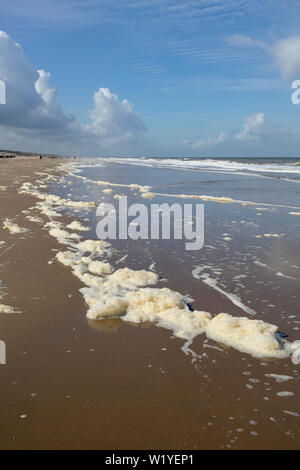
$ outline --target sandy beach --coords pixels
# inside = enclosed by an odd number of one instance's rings
[[[177,181],[191,180],[191,174],[159,169],[164,188],[152,173],[131,165],[103,164],[97,170],[106,184],[95,187],[89,180],[92,167],[84,168],[86,181],[79,180],[73,163],[67,168],[62,160],[27,158],[0,161],[1,212],[0,253],[1,304],[11,308],[10,313],[1,313],[1,339],[7,346],[7,364],[0,367],[2,404],[1,415],[0,447],[4,449],[257,449],[293,449],[299,446],[299,409],[297,398],[299,387],[299,371],[289,358],[258,358],[210,339],[199,331],[192,344],[185,349],[186,340],[178,338],[174,325],[163,329],[148,321],[125,321],[121,318],[86,318],[88,306],[80,288],[93,285],[98,277],[86,277],[86,269],[76,275],[56,257],[59,252],[64,252],[84,240],[96,240],[95,206],[102,201],[117,202],[113,195],[128,194],[129,200],[151,203],[151,199],[142,197],[144,190],[128,187],[129,183],[145,185],[152,181],[151,192],[167,196],[154,196],[157,202],[169,201],[167,180]],[[256,318],[273,323],[289,334],[289,342],[298,339],[298,308],[296,267],[277,276],[258,264],[270,265],[275,250],[297,266],[298,232],[292,227],[296,239],[287,245],[283,238],[256,238],[255,233],[268,233],[262,223],[256,205],[225,204],[207,201],[206,251],[184,252],[181,241],[115,240],[103,261],[121,269],[143,270],[161,275],[158,287],[188,295],[194,308],[208,312],[213,316],[223,311],[237,317]],[[65,239],[62,230],[76,220],[88,227],[87,231],[72,230],[79,238]],[[236,220],[248,222],[246,238],[238,231],[228,233]],[[59,199],[45,206],[49,192]],[[255,215],[257,223],[253,235],[251,221]],[[215,284],[207,283],[208,274],[215,279]],[[259,257],[261,246],[265,255],[264,259]],[[271,212],[272,222],[279,217]],[[218,280],[218,272],[222,274],[222,284]],[[264,223],[271,226],[266,214]],[[246,223],[239,223],[242,231]]]
[[[122,465],[140,470],[146,465],[203,465],[203,450],[229,451],[242,450],[300,450],[300,129],[300,64],[299,1],[202,0],[186,2],[178,0],[63,0],[0,2],[0,450],[100,450],[100,465]]]

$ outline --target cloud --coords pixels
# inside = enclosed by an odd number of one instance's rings
[[[260,137],[265,131],[265,117],[264,113],[259,112],[251,115],[246,118],[244,122],[243,128],[240,132],[233,134],[229,134],[225,131],[221,131],[216,138],[208,137],[199,139],[199,140],[192,144],[192,148],[199,149],[206,149],[211,147],[215,147],[226,142],[243,141],[259,141]],[[186,139],[184,142],[186,145],[190,143]]]
[[[300,145],[300,131],[296,130],[291,130],[279,124],[269,121],[263,112],[258,112],[247,117],[244,121],[242,129],[238,132],[232,132],[224,131],[220,132],[216,138],[210,137],[202,138],[194,143],[187,141],[182,142],[191,149],[205,151],[205,155],[214,157],[219,156],[252,156],[254,155],[267,157],[268,156],[299,156],[298,149]]]
[[[213,147],[218,147],[223,146],[220,144],[229,143],[233,143],[236,141],[251,142],[259,142],[261,136],[266,134],[268,131],[270,134],[270,128],[267,132],[266,122],[264,113],[259,112],[251,115],[246,118],[243,125],[243,129],[237,133],[229,133],[226,131],[221,131],[216,138],[208,137],[200,139],[191,145],[193,149],[205,149]],[[184,141],[185,145],[189,144],[189,141]]]
[[[257,40],[255,40],[248,36],[239,35],[235,34],[237,35],[233,35],[228,38],[228,41],[231,45],[241,47],[266,47],[266,45],[263,41]]]
[[[23,18],[28,18],[32,21],[37,20],[47,21],[48,23],[55,22],[67,23],[74,22],[100,23],[112,19],[116,21],[125,20],[130,16],[131,21],[134,21],[136,16],[137,22],[142,20],[146,22],[153,20],[170,18],[179,23],[185,19],[197,21],[203,18],[216,20],[220,17],[229,16],[232,22],[232,17],[247,13],[253,8],[257,8],[261,6],[261,0],[252,0],[254,7],[248,5],[248,2],[239,0],[213,0],[211,3],[206,0],[200,0],[188,2],[180,0],[121,0],[76,0],[27,0],[26,6],[22,0],[14,0],[10,2],[2,2],[0,6],[0,12],[4,17]],[[121,4],[123,8],[119,8]]]
[[[265,122],[265,115],[262,113],[256,113],[246,118],[243,128],[243,130],[235,135],[235,139],[242,141],[251,140],[257,140],[259,137],[259,132],[260,130],[263,126]]]
[[[94,109],[90,112],[92,123],[86,127],[93,135],[100,137],[105,145],[125,143],[134,141],[136,136],[141,134],[146,131],[146,127],[139,115],[135,112],[132,104],[127,100],[121,100],[107,88],[100,88],[94,95]]]
[[[300,36],[294,36],[278,41],[269,48],[274,58],[276,64],[282,74],[283,78],[288,79],[295,79],[300,78]]]
[[[32,122],[34,111],[43,104],[43,100],[37,92],[35,88],[35,83],[39,76],[37,72],[32,70],[28,61],[19,44],[15,43],[6,33],[0,31],[0,78],[6,82],[6,105],[0,107],[0,124],[9,125],[14,125],[18,127],[25,127],[28,119]]]
[[[293,80],[300,77],[300,36],[293,36],[282,39],[270,44],[263,41],[253,39],[250,37],[239,35],[233,35],[228,38],[228,42],[232,45],[238,47],[248,47],[264,49],[272,58],[281,75],[284,79]]]
[[[214,146],[227,140],[228,136],[227,137],[227,132],[222,131],[219,134],[215,139],[210,137],[206,138],[203,138],[199,140],[192,145],[193,148],[206,148]]]
[[[10,24],[19,31],[24,31],[24,23],[30,28],[31,35],[42,24],[44,29],[60,30],[102,26],[106,29],[108,24],[111,35],[118,40],[119,48],[122,49],[121,58],[128,61],[151,59],[144,71],[148,73],[159,73],[160,66],[168,68],[168,63],[161,59],[161,51],[183,57],[189,61],[221,64],[220,61],[229,61],[244,60],[244,54],[234,54],[231,48],[223,48],[221,39],[227,31],[251,31],[252,22],[255,32],[261,25],[265,31],[277,23],[279,17],[283,22],[284,14],[291,10],[277,0],[269,0],[264,2],[260,0],[193,0],[189,1],[173,0],[25,0],[0,1],[0,16],[3,23]],[[276,6],[269,4],[276,1]],[[294,22],[297,15],[293,15]]]
[[[35,88],[42,101],[41,105],[35,110],[35,115],[40,126],[49,128],[52,125],[54,129],[60,128],[61,129],[67,128],[72,125],[76,126],[75,117],[71,114],[66,114],[65,112],[59,103],[56,88],[50,86],[51,74],[42,70],[38,70],[38,78],[35,83]]]
[[[12,142],[18,142],[26,148],[33,141],[42,145],[42,151],[52,148],[51,151],[63,152],[73,149],[87,153],[115,152],[126,151],[126,147],[133,149],[147,130],[142,118],[135,112],[134,107],[128,100],[121,100],[107,88],[99,88],[94,95],[94,107],[90,113],[90,123],[84,124],[79,123],[73,114],[67,113],[59,103],[57,89],[50,84],[51,74],[43,70],[33,70],[20,45],[12,40],[7,33],[0,31],[0,79],[6,82],[6,105],[0,105],[0,147],[4,148]]]

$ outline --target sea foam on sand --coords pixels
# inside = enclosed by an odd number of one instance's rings
[[[123,320],[135,323],[154,322],[159,326],[173,330],[175,336],[189,340],[204,332],[206,326],[212,317],[209,313],[196,311],[190,312],[188,307],[182,295],[167,288],[158,289],[148,287],[130,290],[117,282],[113,280],[107,280],[98,288],[86,288],[80,289],[84,296],[85,300],[89,307],[87,317],[91,319],[97,320],[109,317],[121,317]],[[126,285],[130,284],[134,287],[134,283],[138,281],[139,272],[137,270],[134,274],[134,281],[127,279]],[[140,284],[146,282],[143,278],[145,273],[142,272]]]
[[[258,358],[270,357],[279,358],[284,358],[289,356],[291,351],[287,345],[284,349],[280,349],[278,342],[275,337],[278,327],[260,320],[251,320],[246,317],[234,317],[226,313],[220,313],[209,323],[206,329],[206,333],[207,337],[215,341],[220,342]]]
[[[67,232],[63,224],[53,221],[53,217],[57,217],[61,215],[59,211],[61,207],[90,209],[96,206],[94,202],[74,201],[57,196],[39,192],[36,186],[26,182],[19,191],[36,196],[40,201],[35,206],[42,214],[47,216],[50,220],[45,226],[50,234],[69,247],[66,251],[59,251],[56,255],[56,260],[66,266],[71,267],[73,274],[79,278],[86,286],[80,289],[88,308],[87,315],[88,319],[99,320],[112,317],[119,317],[123,320],[135,323],[152,322],[159,326],[172,330],[176,336],[186,340],[185,352],[195,337],[206,332],[207,337],[221,343],[258,358],[286,358],[292,351],[292,345],[285,341],[285,346],[282,350],[275,337],[278,327],[259,320],[251,320],[246,317],[234,317],[226,313],[221,313],[214,317],[208,312],[195,310],[191,312],[187,297],[170,289],[153,287],[159,280],[158,274],[152,271],[140,270],[133,270],[126,267],[114,271],[114,267],[107,261],[112,252],[110,243],[100,240],[87,240],[81,241],[79,235]],[[142,187],[138,185],[130,185],[131,189],[138,188],[141,193],[149,193],[150,187]],[[67,228],[80,230],[81,223],[72,222]],[[230,198],[218,198],[219,202],[231,202]],[[98,182],[98,184],[115,186],[106,182]],[[98,260],[98,256],[107,258],[103,261]],[[242,307],[241,303],[233,302]]]
[[[18,234],[28,232],[28,229],[24,228],[21,227],[16,224],[12,223],[10,219],[5,219],[3,222],[3,228],[8,230],[11,234]]]
[[[0,313],[16,313],[16,311],[14,307],[9,306],[1,304],[0,305]]]

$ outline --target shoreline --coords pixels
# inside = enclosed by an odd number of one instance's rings
[[[226,422],[226,402],[232,408],[232,398],[228,388],[225,394],[217,392],[230,380],[232,368],[236,371],[233,390],[235,407],[239,409],[239,400],[247,400],[246,414],[255,414],[257,395],[247,387],[249,378],[243,374],[245,368],[253,370],[251,378],[263,382],[265,373],[277,374],[277,361],[263,367],[250,356],[212,344],[202,335],[197,337],[194,345],[198,360],[182,353],[180,346],[184,341],[174,337],[170,331],[147,323],[132,324],[115,317],[99,321],[86,319],[87,307],[79,290],[83,287],[82,282],[74,276],[69,268],[55,261],[57,252],[67,249],[44,229],[45,220],[41,222],[28,220],[29,213],[24,213],[37,202],[36,197],[18,192],[20,187],[43,177],[37,173],[62,174],[59,165],[65,161],[29,160],[10,160],[1,174],[0,186],[13,186],[0,193],[9,203],[1,206],[2,218],[11,218],[13,223],[30,231],[13,234],[1,228],[0,239],[6,242],[0,249],[1,269],[0,278],[5,284],[3,301],[23,313],[1,314],[1,337],[8,345],[8,364],[0,369],[5,386],[1,394],[7,406],[2,412],[3,430],[0,434],[1,448],[65,448],[142,449],[193,448],[201,435],[197,447],[211,449],[225,447],[230,440],[229,430],[220,431]],[[209,311],[220,313],[220,303],[226,306],[226,300],[215,300],[215,293],[209,293],[210,287],[202,283],[198,288],[195,305],[201,305],[201,295],[211,299],[216,308]],[[255,435],[243,433],[235,444],[236,448],[264,448],[266,440],[260,444]],[[172,276],[172,263],[166,259],[164,274],[170,276],[172,289],[189,290],[188,281],[182,282],[178,273]],[[290,448],[290,441],[277,434],[273,448]],[[144,254],[139,263],[133,258],[131,269],[146,269]],[[58,219],[66,226],[73,218],[63,216]],[[263,430],[268,434],[268,416]],[[237,307],[231,307],[231,311],[239,312]],[[186,444],[182,445],[184,432]],[[57,225],[53,230],[62,230]],[[130,260],[132,250],[128,252]]]

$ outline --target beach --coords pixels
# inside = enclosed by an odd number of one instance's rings
[[[292,362],[290,344],[299,339],[300,204],[297,200],[300,169],[291,162],[264,162],[264,168],[256,162],[223,163],[169,159],[106,159],[69,161],[58,159],[26,157],[0,161],[1,224],[0,229],[1,330],[0,339],[6,343],[6,364],[0,366],[2,407],[1,414],[0,448],[8,449],[299,449],[299,366]],[[203,249],[196,251],[186,251],[183,240],[106,240],[107,245],[98,239],[96,209],[102,202],[117,206],[121,196],[127,196],[128,204],[139,203],[148,208],[154,203],[204,204],[205,220]],[[285,348],[281,349],[275,339],[267,351],[256,341],[255,330],[252,342],[235,342],[231,335],[219,342],[211,321],[220,313],[274,325],[289,336]]]

